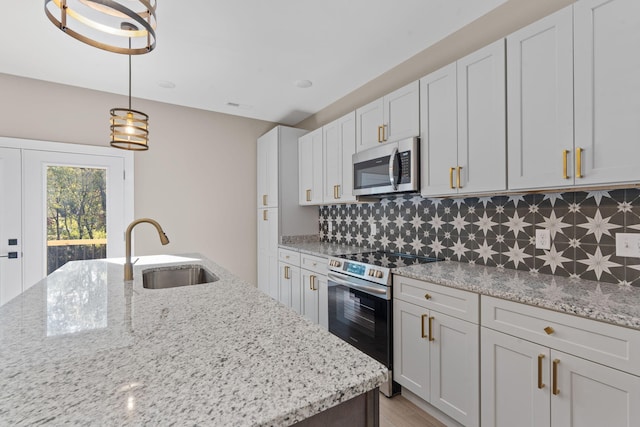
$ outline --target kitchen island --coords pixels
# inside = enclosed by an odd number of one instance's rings
[[[196,255],[141,257],[135,265],[133,281],[123,281],[123,259],[70,262],[0,309],[0,425],[62,424],[155,425],[286,426],[326,416],[349,421],[351,416],[377,426],[377,387],[387,379],[387,368],[348,344],[308,321],[209,260]],[[203,265],[220,279],[213,283],[165,289],[145,289],[142,285],[142,272],[156,266],[182,265]]]

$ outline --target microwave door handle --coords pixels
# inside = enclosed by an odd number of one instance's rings
[[[398,183],[397,181],[396,183],[396,159],[398,152],[398,148],[394,147],[389,158],[389,177],[391,185],[395,191],[396,189],[397,191]]]

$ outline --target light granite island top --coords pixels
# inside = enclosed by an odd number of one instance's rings
[[[450,261],[439,262],[400,267],[393,270],[394,274],[495,297],[536,306],[640,330],[640,288],[630,286],[591,281],[508,269],[468,264]]]
[[[194,255],[141,257],[135,265],[133,282],[123,282],[123,259],[70,262],[0,309],[0,425],[80,424],[117,425],[153,425],[286,426],[305,419],[375,389],[386,380],[388,372],[384,366],[259,291],[206,258]],[[151,267],[176,264],[203,265],[221,279],[214,283],[166,289],[144,289],[140,272]]]

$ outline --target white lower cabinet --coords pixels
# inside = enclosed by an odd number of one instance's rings
[[[296,251],[280,248],[278,255],[279,259],[278,300],[284,304],[292,308],[298,313],[319,324],[328,330],[328,303],[327,262],[326,258],[300,253]]]
[[[488,297],[482,297],[481,360],[481,409],[483,426],[510,426],[519,425],[565,427],[627,427],[640,425],[640,377],[621,370],[638,359],[638,331]],[[600,350],[607,357],[614,357],[608,366],[585,359],[587,355],[597,355]],[[534,342],[504,332],[520,331],[530,339],[532,335],[539,323],[539,338]],[[623,357],[618,358],[616,354],[624,346]],[[571,354],[556,348],[566,348]],[[488,324],[498,331],[483,326]]]
[[[407,389],[465,426],[479,426],[479,351],[477,315],[478,295],[408,278],[394,276],[393,326],[394,330],[394,357],[393,368],[395,381]],[[467,319],[475,317],[475,322],[463,320],[459,316]],[[471,307],[470,311],[463,308]],[[439,307],[442,311],[434,310]]]

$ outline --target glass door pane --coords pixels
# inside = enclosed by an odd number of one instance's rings
[[[106,189],[107,179],[107,168],[97,168],[62,166],[47,166],[47,275],[70,261],[106,258],[107,243],[107,193]]]

